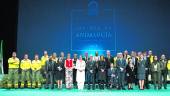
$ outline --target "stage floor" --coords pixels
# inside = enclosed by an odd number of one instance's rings
[[[0,89],[0,96],[96,96],[94,95],[99,96],[169,96],[170,92],[170,85],[168,85],[168,89],[154,90],[152,86],[152,89],[146,90],[138,90],[136,86],[134,89],[135,90],[107,90],[109,89],[101,90],[98,89],[94,90],[90,90],[84,89],[85,90],[71,89],[72,90],[64,89],[60,90],[56,89]]]

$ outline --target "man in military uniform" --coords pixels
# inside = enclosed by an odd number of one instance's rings
[[[92,86],[93,91],[95,88],[95,76],[96,66],[94,60],[93,62],[93,57],[91,54],[90,58],[91,59],[87,61],[86,70],[87,70],[86,75],[87,73],[87,79],[88,87],[89,91],[91,88],[91,84]]]
[[[154,86],[154,89],[161,89],[161,78],[160,80],[161,74],[161,65],[159,61],[157,56],[154,56],[153,62],[152,62],[151,66],[152,78]]]

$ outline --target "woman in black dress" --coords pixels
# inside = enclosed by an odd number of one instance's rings
[[[58,61],[55,67],[56,71],[56,75],[55,73],[56,77],[55,75],[57,81],[58,87],[60,90],[62,87],[62,82],[64,74],[64,61],[65,61],[64,57],[64,53],[62,51],[61,53],[61,57],[59,57]]]
[[[133,90],[133,85],[135,77],[134,64],[133,64],[131,59],[128,60],[128,65],[126,67],[126,73],[128,86],[128,90]]]
[[[103,54],[101,57],[100,55],[100,59],[98,67],[98,73],[99,87],[100,89],[104,90],[104,85],[106,78],[106,63],[104,59],[104,58]]]

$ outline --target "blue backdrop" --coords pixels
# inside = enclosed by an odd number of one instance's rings
[[[170,14],[169,10],[170,8],[170,4],[169,0],[19,0],[18,30],[17,43],[17,49],[19,57],[23,57],[23,53],[29,53],[33,58],[33,54],[37,53],[42,55],[44,49],[50,53],[55,52],[60,53],[60,51],[82,54],[87,51],[90,54],[94,54],[95,49],[101,54],[105,54],[105,50],[111,50],[112,54],[115,54],[116,52],[123,51],[126,49],[130,51],[133,50],[138,51],[149,50],[153,50],[153,53],[159,55],[163,53],[170,55],[170,47],[169,43],[170,29]]]

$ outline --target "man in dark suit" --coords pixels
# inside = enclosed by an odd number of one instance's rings
[[[73,71],[73,84],[75,88],[77,88],[76,75],[77,69],[74,68]],[[74,54],[73,61],[74,66],[76,66],[76,63],[78,59],[77,56],[77,54]]]
[[[49,88],[49,84],[48,84],[50,81],[50,85],[51,89],[54,89],[54,79],[55,65],[57,63],[52,60],[52,55],[49,59],[49,60],[46,61],[45,67],[46,79],[46,83],[45,88],[48,89]]]
[[[89,61],[88,53],[89,52],[85,52],[84,55],[83,59],[87,65],[88,59]],[[87,69],[85,69],[85,83],[87,83]]]
[[[106,65],[106,75],[108,72],[109,67],[110,69],[110,64],[113,63],[114,65],[114,60],[112,56],[111,55],[109,50],[107,50],[106,53],[107,56],[105,57]],[[106,87],[108,88],[109,87],[108,84],[109,83],[108,79],[109,77],[107,75],[106,80]]]
[[[126,61],[123,57],[122,53],[118,53],[118,60],[117,58],[116,62],[118,73],[118,89],[126,90],[125,89],[125,74],[126,64],[127,66]]]
[[[146,89],[150,89],[150,86],[149,86],[149,75],[151,75],[151,79],[152,79],[152,77],[153,76],[151,72],[151,65],[153,61],[153,55],[152,55],[152,51],[151,50],[148,52],[148,56],[147,56],[147,52],[143,52],[144,55],[144,58],[146,60],[146,63],[145,64],[147,64],[145,65],[146,68],[145,68],[145,84],[144,85]],[[152,80],[151,81],[152,81]]]
[[[87,61],[86,70],[87,70],[86,75],[87,73],[86,80],[87,78],[88,87],[89,91],[91,89],[91,85],[92,83],[92,88],[94,91],[95,87],[95,76],[96,66],[94,61],[93,60],[93,56],[90,56],[90,60]]]
[[[136,56],[136,52],[132,51],[131,53],[131,57],[132,63],[134,66],[134,74],[135,76],[134,81],[135,85],[138,85],[137,73],[138,59]]]
[[[110,69],[109,67],[107,74],[108,78],[108,83],[109,81],[108,85],[110,89],[113,88],[117,88],[117,80],[118,78],[117,73],[117,69],[115,65],[116,64],[111,63],[110,65]]]

